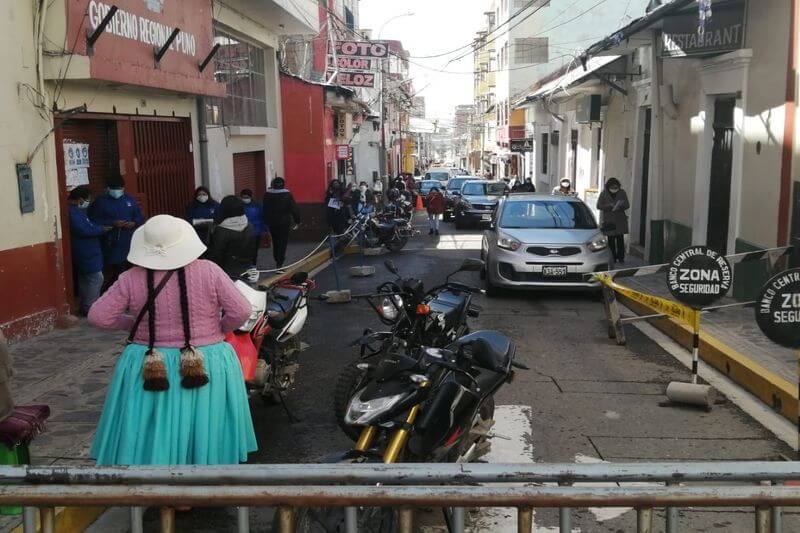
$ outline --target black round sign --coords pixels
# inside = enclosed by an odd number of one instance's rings
[[[800,268],[786,271],[773,277],[763,287],[756,303],[755,313],[757,323],[766,336],[774,342],[789,348],[800,349]]]
[[[705,246],[692,246],[679,251],[670,263],[667,273],[667,284],[672,295],[679,301],[694,308],[700,308],[709,305],[725,296],[731,287],[732,278],[730,265],[723,255]]]

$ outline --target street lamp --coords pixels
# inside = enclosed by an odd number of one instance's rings
[[[393,21],[404,17],[413,16],[416,14],[410,11],[405,13],[394,16],[385,21],[380,27],[377,33],[377,39],[380,39],[382,32],[386,25]]]

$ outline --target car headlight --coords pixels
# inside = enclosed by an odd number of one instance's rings
[[[608,247],[608,239],[604,236],[600,236],[586,244],[590,251],[594,252],[598,252],[603,250]]]
[[[350,425],[367,425],[394,407],[402,400],[408,396],[409,392],[405,392],[397,395],[371,399],[366,401],[361,400],[360,394],[355,396],[350,402],[345,417],[345,422]]]
[[[513,251],[517,251],[521,246],[521,242],[517,240],[510,236],[500,233],[497,240],[497,246],[501,248]]]
[[[391,321],[395,321],[399,318],[400,312],[400,308],[402,308],[404,302],[401,296],[397,295],[387,296],[382,299],[378,307],[378,311],[382,318]]]

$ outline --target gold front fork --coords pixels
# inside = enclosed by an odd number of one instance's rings
[[[392,437],[384,453],[383,460],[384,464],[392,464],[396,462],[401,453],[404,449],[409,437],[409,430],[404,428],[396,431]],[[420,405],[415,405],[410,411],[406,420],[405,427],[412,427],[415,420],[419,413],[420,409]]]
[[[363,428],[361,435],[355,445],[355,450],[360,451],[366,451],[371,447],[377,432],[377,428],[373,426]]]

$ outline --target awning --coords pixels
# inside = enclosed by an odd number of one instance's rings
[[[585,67],[578,61],[573,68],[562,75],[548,82],[516,103],[518,105],[542,99],[554,94],[561,90],[564,90],[578,83],[583,81],[597,71],[615,61],[622,56],[613,55],[609,56],[599,56],[589,58],[586,62]]]

